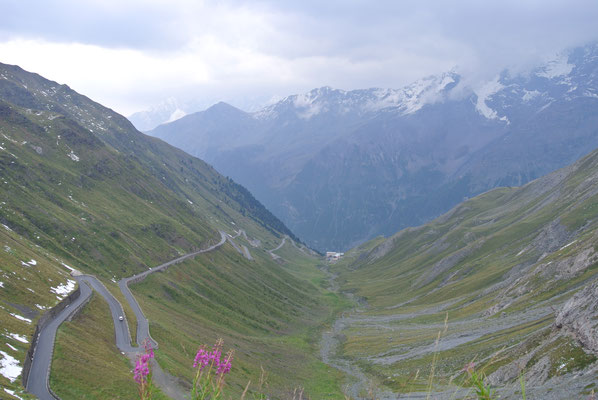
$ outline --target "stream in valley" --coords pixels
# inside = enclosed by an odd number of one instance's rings
[[[358,312],[366,304],[361,304],[352,310],[347,312],[343,312],[333,323],[331,328],[323,332],[320,344],[320,354],[321,358],[324,363],[345,373],[349,378],[350,382],[343,387],[344,394],[353,400],[359,400],[366,399],[362,394],[366,394],[372,390],[371,381],[361,370],[358,365],[352,361],[339,356],[339,347],[341,344],[341,332],[355,320],[354,314]],[[336,280],[337,275],[330,272],[327,267],[323,270],[328,274],[329,282],[329,290],[336,293],[340,293],[351,300],[356,301],[352,293],[341,293],[340,288]],[[376,398],[382,400],[387,400],[396,399],[398,395],[391,392],[382,392],[376,391]]]

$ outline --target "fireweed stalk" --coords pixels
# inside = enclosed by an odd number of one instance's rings
[[[193,366],[197,371],[193,382],[192,395],[191,400],[202,400],[206,399],[215,400],[220,398],[224,384],[226,374],[230,371],[232,364],[233,350],[229,350],[223,359],[221,360],[223,341],[220,338],[209,352],[204,344],[198,350],[195,357]]]
[[[137,382],[140,399],[145,400],[150,400],[152,395],[151,390],[152,385],[151,382],[151,373],[150,360],[154,358],[154,352],[150,342],[147,339],[144,343],[145,353],[137,356],[134,372],[134,380]]]

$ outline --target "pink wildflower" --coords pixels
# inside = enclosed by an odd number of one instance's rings
[[[205,346],[201,346],[198,350],[196,355],[194,361],[193,367],[195,368],[199,367],[201,371],[202,370],[208,365],[209,361],[209,353],[205,350]]]
[[[144,346],[146,354],[148,354],[150,358],[154,358],[154,352],[150,340],[146,339],[144,342]]]
[[[144,345],[146,353],[142,354],[143,355],[137,357],[134,372],[134,380],[140,384],[146,382],[146,377],[150,374],[150,370],[149,365],[150,359],[154,358],[154,353],[150,343],[147,340]]]
[[[221,375],[227,374],[230,370],[232,366],[233,365],[229,362],[227,362],[219,364],[216,374],[223,374]]]
[[[149,364],[148,362],[149,358],[144,359],[143,356],[137,359],[134,371],[134,380],[138,383],[140,384],[145,381],[145,377],[149,375]]]
[[[232,366],[232,361],[234,350],[230,349],[227,353],[225,358],[222,362],[218,361],[219,362],[213,365],[215,365],[217,369],[216,371],[216,375],[222,375],[227,374],[230,370]]]
[[[222,352],[223,343],[222,339],[219,339],[210,351],[206,350],[206,346],[202,345],[198,350],[195,357],[193,366],[197,369],[193,382],[192,399],[220,399],[222,389],[225,383],[225,376],[231,369],[232,364],[233,350],[229,351],[223,359]]]
[[[213,364],[211,365],[218,365],[220,362],[222,347],[223,343],[222,339],[219,339],[215,344],[213,347],[212,351],[209,355],[209,359]]]

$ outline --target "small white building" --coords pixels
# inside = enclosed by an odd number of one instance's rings
[[[326,252],[326,260],[329,262],[337,262],[344,254],[345,253],[335,252]]]

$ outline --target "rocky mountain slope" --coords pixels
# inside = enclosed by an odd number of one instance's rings
[[[317,258],[296,249],[294,260],[274,260],[268,251],[294,235],[243,187],[218,173],[211,166],[155,138],[140,133],[123,117],[64,86],[15,66],[0,64],[0,303],[0,398],[15,398],[11,393],[27,398],[20,384],[21,370],[38,318],[76,288],[69,274],[71,267],[96,276],[120,300],[116,281],[220,241],[220,230],[235,237],[219,248],[131,286],[150,322],[150,330],[161,346],[157,361],[185,387],[191,379],[189,352],[203,342],[213,342],[219,335],[238,350],[237,364],[240,372],[231,382],[235,391],[242,391],[247,380],[258,381],[261,365],[269,355],[289,365],[271,372],[274,382],[271,392],[280,394],[293,374],[313,383],[309,391],[333,390],[335,377],[314,378],[312,368],[322,367],[309,344],[312,327],[328,315],[330,304],[318,283]],[[114,345],[110,313],[98,315],[84,310],[82,318],[74,321],[75,328],[59,331],[52,376],[53,389],[67,398],[130,398],[135,392],[128,362]],[[93,310],[109,310],[97,295],[91,306]],[[132,333],[136,316],[125,306]],[[84,339],[90,337],[103,338],[97,342]],[[259,351],[268,346],[268,354]]]
[[[462,203],[446,214],[423,226],[403,230],[387,239],[379,238],[348,253],[346,259],[335,266],[341,288],[361,298],[361,305],[356,312],[344,315],[334,326],[343,360],[357,366],[390,392],[408,392],[425,390],[431,380],[439,398],[449,398],[455,389],[450,385],[466,381],[461,367],[473,361],[505,398],[519,398],[519,377],[523,375],[529,398],[555,399],[583,397],[594,387],[598,368],[595,336],[598,311],[594,304],[598,277],[598,150],[573,164],[519,188],[498,188]]]
[[[389,235],[403,227],[417,225],[443,213],[463,199],[497,186],[520,185],[574,161],[598,146],[598,44],[569,51],[524,75],[513,75],[506,71],[492,81],[472,87],[454,72],[424,79],[402,89],[371,89],[346,91],[323,87],[305,94],[290,96],[256,113],[247,113],[222,103],[149,132],[211,163],[222,173],[242,183],[302,238],[318,249],[345,249],[380,234]]]

